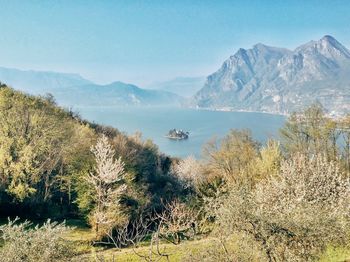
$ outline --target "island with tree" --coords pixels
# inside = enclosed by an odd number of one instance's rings
[[[189,137],[189,132],[186,132],[180,129],[179,130],[175,129],[171,129],[166,136],[166,137],[170,139],[181,140],[188,139]]]

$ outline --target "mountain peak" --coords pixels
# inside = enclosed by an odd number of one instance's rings
[[[262,43],[258,43],[254,45],[252,49],[255,50],[270,50],[279,49],[279,48],[266,45]]]
[[[328,58],[333,60],[338,61],[346,59],[350,59],[350,51],[333,37],[329,35],[326,35],[317,41],[311,41],[299,47],[295,50],[296,52],[309,53],[318,53]]]
[[[236,54],[241,55],[242,55],[246,54],[247,50],[243,48],[239,48],[239,49]]]
[[[318,42],[319,43],[324,46],[330,46],[339,50],[346,51],[348,52],[348,50],[338,41],[333,37],[329,35],[325,35],[325,36],[321,38]]]
[[[329,34],[316,41],[311,41],[293,50],[269,46],[259,43],[255,45],[250,49],[240,49],[224,63],[220,69],[209,76],[204,86],[194,97],[195,104],[200,107],[233,109],[238,110],[263,111],[284,113],[293,111],[313,102],[317,98],[329,110],[336,112],[346,111],[350,112],[350,56],[350,51]],[[328,99],[333,96],[337,99]]]
[[[326,35],[324,36],[319,40],[322,42],[336,43],[340,43],[332,36],[330,35]]]
[[[267,46],[262,43],[258,43],[254,45],[253,48],[253,49],[257,49],[266,48]]]
[[[243,59],[244,60],[247,54],[247,50],[242,48],[239,48],[234,55],[231,55],[228,60],[227,60],[224,62],[230,63],[230,61],[235,61]]]

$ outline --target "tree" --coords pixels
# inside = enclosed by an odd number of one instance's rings
[[[11,194],[16,200],[22,201],[31,196],[44,201],[48,201],[50,197],[58,177],[60,163],[62,160],[64,148],[69,145],[73,130],[73,124],[62,109],[56,107],[51,101],[24,95],[9,88],[0,88],[0,174],[1,182],[7,193]]]
[[[180,160],[178,163],[174,165],[173,170],[174,173],[179,179],[183,184],[185,188],[193,187],[195,188],[197,187],[204,182],[203,172],[201,164],[192,156]]]
[[[282,145],[288,154],[298,153],[311,154],[324,154],[331,159],[336,159],[338,154],[337,141],[339,134],[336,121],[325,116],[323,107],[319,104],[314,104],[302,112],[294,113],[290,116],[284,127],[280,131],[282,141]]]
[[[350,186],[349,179],[342,174],[336,162],[329,162],[325,156],[317,155],[310,157],[299,154],[282,163],[280,174],[258,183],[254,189],[247,187],[241,187],[233,188],[228,196],[221,199],[221,206],[215,212],[220,234],[233,234],[234,232],[243,233],[254,240],[255,244],[263,250],[268,261],[309,261],[315,259],[325,248],[329,244],[343,244],[348,241],[349,223],[348,215],[350,210],[349,202],[350,192]]]
[[[182,239],[190,239],[195,235],[196,231],[196,227],[198,215],[193,209],[189,207],[184,203],[179,202],[178,200],[174,200],[174,201],[166,205],[163,213],[156,215],[159,220],[159,235],[163,238],[172,243],[176,245],[180,243]]]
[[[172,254],[167,251],[167,246],[160,246],[161,242],[166,241],[175,245],[179,245],[182,239],[189,239],[193,237],[195,233],[197,215],[195,211],[179,201],[180,200],[175,200],[172,202],[164,205],[164,212],[152,214],[148,213],[142,214],[137,218],[133,220],[121,227],[116,228],[115,234],[110,236],[110,238],[115,247],[119,248],[131,245],[133,252],[143,261],[153,262],[154,261],[169,261]],[[145,247],[147,243],[148,247],[146,251],[139,251],[137,247]]]
[[[94,226],[97,238],[105,235],[119,224],[125,221],[125,215],[123,214],[120,202],[122,194],[126,191],[126,185],[122,183],[125,175],[124,164],[120,157],[116,159],[114,157],[115,153],[108,141],[108,138],[104,135],[102,135],[91,149],[96,161],[95,172],[90,172],[87,178],[88,183],[92,186],[94,193],[94,197],[95,207],[90,215],[90,221]]]
[[[283,159],[281,151],[279,142],[273,140],[269,140],[266,145],[267,146],[262,147],[259,152],[260,153],[259,155],[256,159],[255,163],[253,166],[252,171],[254,174],[255,180],[258,180],[266,178],[272,175],[277,175],[279,171],[281,163]]]
[[[341,146],[342,144],[342,158],[345,168],[349,175],[350,173],[350,115],[346,115],[344,118],[339,121],[338,126],[338,127],[340,131],[342,141]]]
[[[208,143],[204,149],[205,170],[209,177],[221,177],[230,182],[239,183],[241,178],[249,174],[248,170],[251,164],[258,154],[259,143],[254,140],[249,130],[234,130],[233,128],[227,136],[222,139],[219,148],[216,141]]]

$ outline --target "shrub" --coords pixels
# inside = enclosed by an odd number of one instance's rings
[[[74,255],[73,252],[69,246],[69,243],[62,239],[63,234],[67,233],[70,229],[63,224],[53,223],[49,220],[41,226],[33,226],[30,222],[26,221],[22,223],[17,223],[18,219],[13,220],[9,220],[7,224],[0,227],[0,238],[3,245],[0,249],[0,262],[30,262],[63,261],[70,261],[70,258]]]
[[[344,177],[335,162],[328,162],[325,156],[317,155],[310,158],[299,154],[282,163],[280,174],[259,182],[255,188],[245,187],[233,188],[227,196],[221,199],[221,205],[216,211],[217,227],[220,234],[246,233],[253,238],[256,245],[264,251],[269,261],[309,261],[314,259],[326,248],[327,244],[344,244],[348,241],[349,223],[348,215],[350,210],[349,204],[350,190],[349,179]]]

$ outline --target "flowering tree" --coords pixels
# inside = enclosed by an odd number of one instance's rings
[[[100,237],[107,234],[115,226],[124,220],[125,218],[121,211],[120,200],[121,197],[126,188],[126,184],[121,184],[125,175],[124,163],[120,157],[115,160],[114,155],[115,153],[107,138],[104,134],[91,149],[91,151],[94,155],[96,163],[94,172],[90,172],[87,178],[88,183],[92,186],[95,192],[94,198],[95,202],[95,208],[90,216],[91,225],[92,223],[95,228],[96,236]]]
[[[217,209],[216,215],[220,234],[231,234],[235,232],[246,234],[264,251],[268,261],[307,261],[314,260],[325,248],[327,244],[344,244],[348,241],[350,202],[350,181],[340,171],[336,162],[329,162],[326,156],[321,155],[307,156],[299,154],[282,163],[280,173],[258,183],[254,189],[241,187],[232,189],[228,197],[223,199],[221,207]]]
[[[186,188],[192,186],[196,187],[202,183],[203,181],[202,169],[200,163],[192,156],[190,156],[186,158],[179,161],[179,163],[174,166],[173,170],[175,174],[182,182]]]

